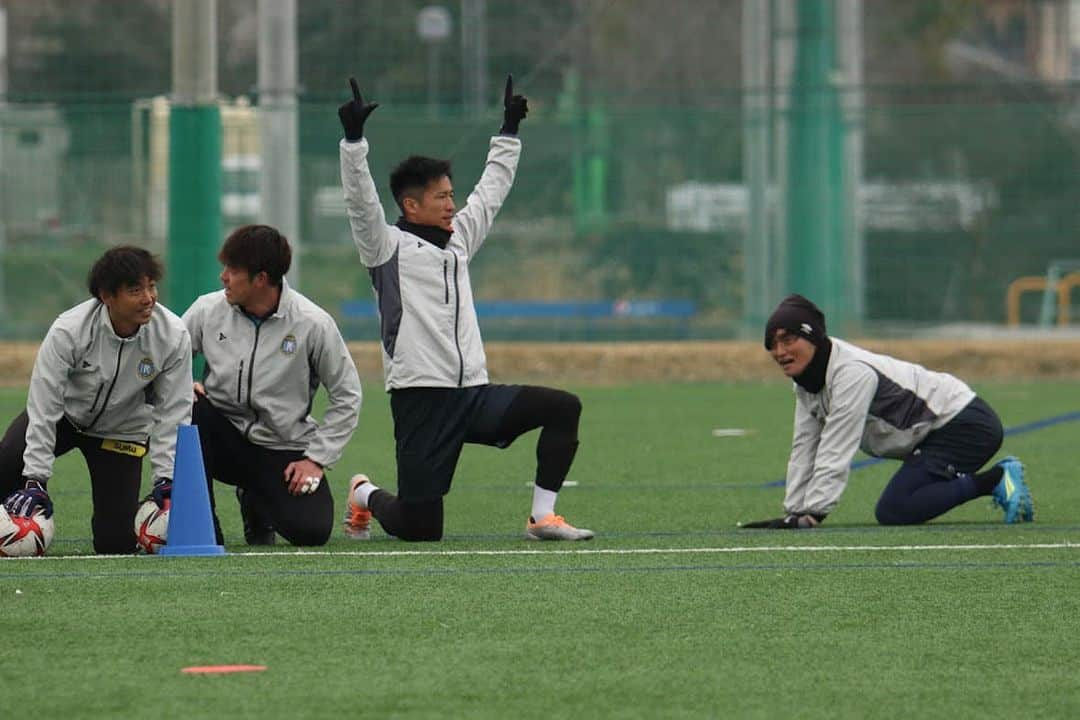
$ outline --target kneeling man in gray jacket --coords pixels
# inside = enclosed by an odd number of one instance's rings
[[[464,442],[507,448],[518,436],[540,427],[532,507],[525,525],[525,538],[541,540],[588,540],[593,532],[573,526],[555,512],[556,499],[576,453],[581,402],[574,394],[547,387],[489,384],[485,355],[473,298],[469,268],[511,188],[522,149],[517,128],[527,112],[527,99],[514,93],[508,77],[504,97],[504,121],[499,133],[492,137],[484,171],[462,208],[457,211],[449,162],[415,155],[402,162],[391,175],[390,187],[402,216],[393,224],[387,223],[368,164],[369,143],[363,135],[364,123],[377,104],[364,102],[355,80],[351,80],[354,98],[338,109],[345,136],[340,143],[341,175],[353,239],[372,280],[378,306],[386,389],[389,393],[396,442],[397,495],[378,488],[362,473],[353,477],[345,534],[356,539],[367,538],[372,514],[389,534],[405,540],[440,540],[443,533],[443,498],[449,491]]]
[[[220,277],[224,289],[199,297],[182,317],[191,335],[193,351],[206,357],[205,379],[196,383],[192,422],[198,426],[213,504],[213,478],[237,489],[247,543],[255,545],[273,544],[278,533],[293,545],[318,546],[329,540],[333,524],[333,499],[324,473],[340,458],[357,425],[362,396],[357,369],[335,322],[327,312],[288,285],[285,276],[291,264],[291,249],[285,236],[267,225],[250,225],[235,230],[226,240],[217,257],[224,267]],[[328,404],[320,423],[311,414],[313,401],[320,384],[326,388]],[[218,543],[224,541],[216,512],[214,520]]]
[[[795,404],[794,435],[787,470],[783,517],[741,525],[748,528],[801,529],[817,527],[836,506],[847,484],[852,459],[859,448],[870,455],[903,461],[880,496],[875,512],[878,522],[885,525],[921,524],[979,496],[989,496],[1003,509],[1005,523],[1033,520],[1033,506],[1020,461],[1008,456],[986,470],[980,470],[1002,446],[1003,427],[995,411],[959,378],[874,352],[827,335],[824,314],[813,302],[800,295],[790,295],[781,302],[766,324],[764,345],[784,374],[794,381]]]
[[[47,488],[56,458],[78,448],[89,469],[93,503],[92,528],[94,550],[100,554],[123,554],[136,552],[134,520],[138,506],[143,456],[149,455],[154,479],[153,499],[162,507],[170,500],[177,428],[191,419],[191,342],[187,331],[179,318],[158,302],[157,283],[163,273],[159,260],[145,249],[120,245],[105,252],[94,264],[87,279],[91,298],[61,314],[51,326],[39,348],[30,383],[26,410],[12,422],[0,444],[0,496],[11,515],[30,516],[41,508],[51,517],[52,505]]]

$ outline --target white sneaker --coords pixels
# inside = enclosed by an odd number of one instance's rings
[[[577,528],[567,523],[562,516],[551,513],[537,522],[531,516],[526,524],[525,538],[531,540],[546,540],[577,541],[593,539],[594,533],[590,530]]]
[[[370,538],[370,525],[372,517],[372,512],[355,501],[354,492],[359,485],[369,482],[368,476],[358,473],[351,478],[346,509],[343,524],[344,534],[348,537],[355,540],[366,540]]]

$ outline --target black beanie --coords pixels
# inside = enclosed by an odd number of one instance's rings
[[[790,333],[802,336],[818,347],[827,342],[827,334],[824,314],[813,302],[799,294],[792,294],[783,299],[769,318],[766,325],[764,342],[766,350],[771,350],[777,330],[783,329]]]

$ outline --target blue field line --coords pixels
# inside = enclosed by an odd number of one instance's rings
[[[1006,437],[1039,430],[1061,424],[1080,420],[1080,411],[1073,411],[1048,418],[1031,422],[1005,429],[1003,433]],[[852,463],[851,470],[855,471],[878,464],[887,460],[886,458],[870,457]],[[784,477],[780,479],[755,486],[764,488],[783,487],[786,481]],[[745,484],[725,485],[724,488],[742,488],[749,487]]]
[[[186,578],[224,577],[246,578],[263,577],[345,577],[390,576],[409,577],[559,574],[655,574],[699,572],[795,571],[799,572],[883,570],[976,570],[1080,568],[1080,561],[1032,560],[1028,561],[918,562],[895,561],[815,564],[781,563],[762,563],[726,565],[713,563],[668,565],[567,567],[563,566],[481,568],[384,568],[237,570],[202,570],[164,571],[138,570],[52,572],[46,573],[0,575],[0,582],[73,579]]]

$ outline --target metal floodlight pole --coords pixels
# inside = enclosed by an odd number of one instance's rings
[[[428,114],[434,117],[438,115],[438,104],[439,68],[441,43],[437,42],[426,42],[427,52],[427,96]]]
[[[4,0],[0,0],[0,105],[6,104],[6,99],[8,87],[7,18],[7,10],[3,1]]]
[[[299,289],[301,283],[298,199],[298,156],[296,0],[258,0],[258,107],[260,150],[259,190],[261,214],[264,222],[275,227],[288,238],[292,249],[292,265],[287,277],[290,284]]]
[[[851,308],[851,321],[856,324],[861,323],[865,315],[865,225],[861,194],[864,170],[864,126],[865,104],[863,61],[863,0],[839,0],[837,22],[840,64],[844,82],[841,105],[845,130],[843,144],[844,186],[844,241],[846,260],[848,302]]]
[[[216,0],[176,0],[173,4],[172,93],[169,126],[169,184],[168,303],[176,312],[183,312],[196,297],[218,286],[216,252],[221,239],[221,169],[222,131],[217,89]]]
[[[428,113],[433,117],[438,116],[439,81],[442,45],[451,34],[452,20],[449,11],[443,6],[432,5],[421,8],[416,19],[416,27],[417,35],[426,46],[427,62],[427,99]]]
[[[470,115],[480,118],[490,105],[492,99],[488,97],[488,59],[486,17],[486,0],[461,0],[461,28],[464,104]]]
[[[743,270],[743,317],[745,330],[752,335],[764,324],[773,302],[771,236],[769,224],[768,192],[771,125],[771,93],[769,87],[771,47],[770,42],[770,3],[752,0],[742,2],[743,134],[744,139],[743,174],[747,200],[747,219],[743,244],[744,265]]]
[[[798,35],[797,4],[801,0],[771,0],[770,5],[772,13],[771,42],[770,106],[772,113],[770,172],[773,182],[771,190],[772,198],[769,209],[771,265],[770,282],[773,303],[792,291],[788,269],[790,230],[786,208],[792,192],[791,171],[787,149],[792,134],[791,127],[792,100],[790,90],[794,83],[795,63]]]

